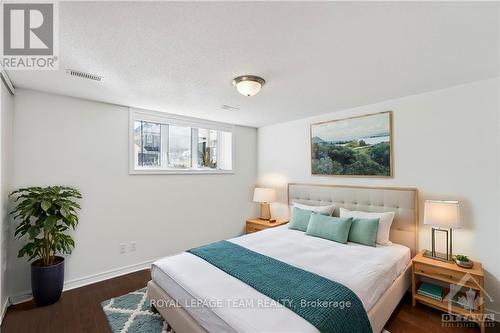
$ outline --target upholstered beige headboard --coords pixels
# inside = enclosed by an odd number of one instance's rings
[[[324,185],[302,184],[290,183],[288,186],[288,204],[290,205],[294,202],[311,205],[323,205],[336,204],[334,216],[339,216],[339,206],[351,210],[355,210],[371,212],[387,212],[391,211],[395,212],[395,217],[391,228],[390,239],[392,242],[401,244],[410,248],[412,256],[416,254],[418,247],[418,189],[408,188],[374,187],[367,187],[336,185]]]

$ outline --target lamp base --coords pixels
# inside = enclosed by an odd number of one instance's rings
[[[445,230],[447,229],[437,229],[433,227],[431,229],[431,251],[425,250],[423,255],[426,257],[441,261],[450,263],[454,262],[452,253],[452,229]],[[445,234],[446,242],[446,253],[441,253],[436,250],[436,234],[437,232]]]
[[[445,262],[450,263],[454,263],[454,261],[447,258],[447,257],[446,253],[435,252],[435,255],[433,255],[433,252],[429,250],[424,250],[423,252],[423,256],[428,258]]]
[[[260,210],[260,217],[258,217],[262,220],[270,220],[271,218],[270,208],[270,204],[268,203],[261,203]]]

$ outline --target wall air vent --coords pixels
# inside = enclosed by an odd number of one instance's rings
[[[83,72],[71,69],[67,69],[66,72],[69,75],[81,78],[86,79],[97,81],[103,81],[104,78],[105,77],[94,74]]]

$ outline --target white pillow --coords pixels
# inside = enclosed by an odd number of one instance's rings
[[[293,202],[293,206],[298,208],[300,209],[312,211],[321,214],[330,216],[334,213],[335,205],[320,206],[313,206],[297,203]]]
[[[395,214],[394,212],[379,213],[372,212],[352,211],[342,208],[340,208],[340,217],[353,217],[371,219],[379,218],[379,225],[378,227],[376,243],[384,245],[388,245],[392,243],[389,240],[390,229],[394,218]]]

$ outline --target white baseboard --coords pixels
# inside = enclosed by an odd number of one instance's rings
[[[130,265],[122,267],[95,274],[89,275],[85,277],[75,279],[67,281],[65,281],[63,290],[65,291],[73,289],[112,278],[131,273],[145,269],[150,268],[152,263],[159,259],[153,259]]]
[[[33,298],[31,292],[32,291],[26,291],[10,296],[9,299],[9,304],[14,305],[18,304],[23,303],[32,299]]]
[[[8,308],[10,304],[9,298],[7,298],[3,301],[3,305],[1,311],[0,324],[2,323]]]
[[[94,274],[79,278],[66,281],[64,283],[63,291],[65,291],[77,288],[94,283],[109,279],[131,273],[145,269],[150,268],[152,263],[159,259],[152,259],[146,261],[114,269],[99,273]],[[17,304],[22,303],[28,301],[32,299],[32,295],[30,290],[16,294],[9,297],[9,304]]]

